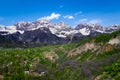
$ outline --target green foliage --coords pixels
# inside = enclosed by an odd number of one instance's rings
[[[101,72],[107,72],[107,75],[109,75],[113,77],[115,79],[119,78],[119,64],[120,62],[118,60],[120,56],[119,52],[120,50],[114,50],[112,51],[99,54],[91,53],[89,51],[85,53],[83,53],[77,56],[69,57],[66,56],[65,53],[66,50],[70,50],[70,48],[67,49],[67,45],[62,45],[62,47],[64,46],[65,48],[61,48],[61,46],[57,45],[55,46],[48,46],[37,48],[19,49],[4,49],[0,50],[0,75],[4,75],[4,80],[74,80],[72,79],[77,80],[81,79],[84,80],[89,78],[90,80],[93,76],[97,76],[101,74],[103,73]],[[43,54],[47,51],[50,51],[51,49],[59,56],[58,60],[57,60],[53,62],[49,60],[44,58]],[[36,76],[28,74],[25,74],[25,71],[30,71],[31,69],[40,74],[39,71],[40,70],[47,72],[44,74],[46,75],[40,76]],[[29,66],[32,64],[36,65],[36,67],[32,68]],[[75,47],[75,45],[73,46],[70,47]],[[65,51],[63,50],[65,49]],[[114,58],[116,59],[113,59]]]
[[[116,78],[114,79],[120,78],[120,59],[117,60],[117,61],[112,64],[108,66],[103,67],[102,70],[104,70],[106,73],[106,75],[111,75],[109,76]]]
[[[120,35],[120,30],[116,31],[110,34],[101,34],[92,38],[86,38],[80,41],[76,46],[77,47],[86,43],[89,42],[93,41],[97,43],[105,43],[109,41],[110,39],[114,38],[118,35]]]
[[[93,39],[91,38],[86,38],[82,40],[75,46],[77,47],[86,43],[91,41]]]
[[[104,43],[108,42],[111,38],[114,38],[118,35],[120,35],[120,30],[116,31],[110,34],[102,34],[95,37],[94,38],[95,42],[98,43],[103,42]]]
[[[97,36],[94,38],[96,43],[103,42],[104,43],[108,42],[111,38],[113,36],[106,34],[102,34],[98,36]]]

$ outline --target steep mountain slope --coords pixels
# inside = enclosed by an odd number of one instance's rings
[[[87,51],[91,52],[89,51],[93,52],[98,53],[102,52],[107,51],[106,47],[107,49],[108,47],[108,51],[111,50],[117,46],[117,48],[120,48],[120,30],[117,31],[110,34],[103,34],[96,36],[92,38],[88,38],[84,39],[78,44],[76,45],[78,46],[80,47],[78,47],[75,49],[74,49],[68,53],[68,56],[77,55],[82,53],[83,52],[87,52]]]
[[[52,34],[48,28],[45,28],[43,27],[36,30],[30,31],[25,31],[24,34],[21,35],[21,39],[23,39],[21,41],[33,43],[40,44],[54,44],[65,43],[68,41],[66,40],[61,38],[56,36],[57,35]]]

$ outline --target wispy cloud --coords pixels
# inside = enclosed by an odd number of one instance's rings
[[[93,24],[99,24],[103,21],[102,20],[98,19],[92,19],[90,20],[86,18],[82,18],[84,19],[80,19],[78,22],[78,23],[82,23]]]
[[[78,11],[80,12],[76,12],[75,15],[76,16],[77,16],[83,13],[82,11]]]
[[[62,17],[65,19],[74,19],[74,16],[70,15],[67,15]]]
[[[86,18],[82,18],[84,19],[81,19],[77,22],[81,23],[85,23],[88,22],[88,19]]]
[[[61,15],[57,13],[57,14],[53,12],[50,16],[46,16],[38,19],[39,20],[44,19],[48,20],[59,19],[59,18]]]
[[[99,19],[92,19],[94,20],[90,20],[89,23],[90,24],[95,24],[98,23],[99,24],[103,21]]]

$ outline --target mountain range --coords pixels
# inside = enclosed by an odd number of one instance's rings
[[[20,43],[20,45],[27,45],[25,44],[34,45],[41,45],[56,44],[60,44],[67,43],[76,42],[84,38],[89,37],[91,37],[101,34],[113,33],[112,32],[120,29],[120,25],[114,25],[106,27],[102,26],[99,24],[79,24],[74,28],[70,26],[70,25],[63,22],[57,23],[52,23],[51,21],[43,19],[40,19],[42,20],[38,20],[33,22],[19,22],[11,26],[6,26],[0,25],[0,36],[2,37],[0,41],[2,43],[4,43],[4,41],[10,42],[10,44],[16,43],[16,44]]]

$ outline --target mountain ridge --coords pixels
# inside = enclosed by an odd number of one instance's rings
[[[79,24],[74,28],[73,29],[70,25],[63,22],[57,23],[52,23],[52,22],[48,20],[42,19],[43,20],[39,20],[32,22],[19,22],[11,26],[0,26],[0,35],[5,37],[6,38],[8,39],[6,40],[11,40],[17,42],[17,41],[20,42],[18,41],[25,43],[32,44],[30,43],[37,44],[35,43],[40,44],[60,44],[67,43],[76,42],[84,38],[88,37],[92,37],[100,34],[104,34],[113,32],[120,29],[120,26],[118,25],[113,25],[108,27],[104,27],[99,24]],[[46,35],[44,39],[43,35]],[[40,35],[35,35],[38,33]],[[48,35],[50,36],[47,36]],[[54,39],[51,39],[52,38]]]

